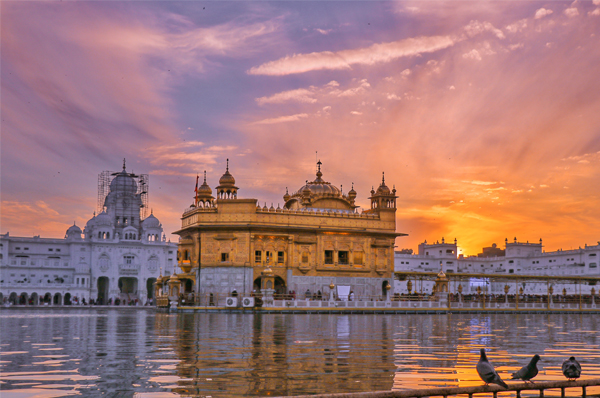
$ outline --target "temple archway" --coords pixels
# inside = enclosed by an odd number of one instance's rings
[[[121,293],[130,294],[136,294],[137,292],[138,283],[137,278],[133,277],[121,277],[118,281],[118,286]]]
[[[109,278],[104,276],[103,277],[99,277],[97,282],[98,294],[98,304],[103,305],[107,305],[109,286]]]
[[[64,305],[70,305],[72,304],[71,299],[71,295],[70,293],[66,293],[64,297]]]
[[[154,283],[156,282],[156,278],[148,278],[146,282],[147,294],[147,298],[149,299],[153,299],[154,297]]]
[[[61,305],[62,299],[62,295],[59,293],[54,294],[53,305]]]
[[[27,305],[28,303],[28,297],[27,293],[21,293],[21,295],[19,297],[19,305]]]

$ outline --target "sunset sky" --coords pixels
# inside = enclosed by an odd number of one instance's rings
[[[258,199],[261,204],[282,204],[286,187],[292,192],[314,178],[316,157],[322,161],[324,178],[347,192],[354,182],[358,204],[367,209],[370,187],[377,187],[384,171],[387,184],[398,189],[397,231],[410,235],[396,240],[397,247],[416,249],[419,242],[457,238],[463,254],[477,254],[481,247],[514,239],[533,242],[543,238],[546,251],[575,248],[600,241],[600,0],[567,2],[506,1],[392,2],[351,1],[277,2],[141,2],[1,2],[1,232],[19,236],[61,237],[74,221],[82,228],[97,207],[97,175],[104,170],[119,171],[125,157],[128,171],[150,174],[150,204],[168,235],[179,228],[181,212],[192,203],[196,175],[206,170],[210,187],[215,188],[229,158],[230,169],[240,190],[239,197]]]

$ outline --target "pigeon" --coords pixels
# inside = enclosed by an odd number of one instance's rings
[[[485,385],[492,383],[497,384],[505,388],[508,388],[508,386],[499,376],[495,370],[493,365],[488,361],[485,351],[486,350],[482,348],[480,351],[480,358],[477,364],[476,369],[480,377],[485,383]]]
[[[569,359],[564,361],[562,365],[562,371],[565,377],[570,380],[574,380],[580,377],[581,373],[581,367],[579,363],[572,355]]]
[[[525,382],[529,381],[532,383],[531,379],[535,377],[538,374],[537,363],[540,359],[540,355],[534,355],[529,363],[518,371],[512,374],[512,379],[520,379]]]

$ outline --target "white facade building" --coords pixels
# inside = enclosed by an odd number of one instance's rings
[[[122,171],[113,175],[104,203],[103,211],[88,221],[83,232],[76,224],[66,230],[64,239],[33,237],[12,237],[8,232],[0,237],[0,303],[27,304],[67,305],[93,301],[100,304],[135,304],[144,304],[154,297],[153,284],[161,273],[169,276],[177,262],[177,243],[167,242],[160,222],[153,214],[141,221],[141,194],[135,175],[127,172],[124,165]]]
[[[538,243],[520,242],[515,238],[513,242],[506,240],[504,249],[498,248],[495,244],[488,248],[484,248],[482,254],[464,257],[457,254],[458,249],[456,239],[451,243],[446,243],[444,239],[430,244],[426,241],[418,245],[418,254],[395,252],[395,271],[430,272],[439,272],[441,266],[446,274],[459,273],[488,274],[491,278],[472,278],[468,286],[463,285],[463,294],[474,294],[478,287],[487,288],[487,294],[504,294],[505,282],[493,282],[492,278],[510,274],[537,276],[587,276],[600,277],[600,243],[573,250],[547,252],[543,251],[542,240]],[[581,294],[590,294],[592,287],[598,292],[599,286],[557,282],[551,282],[555,294],[562,294],[564,288],[567,294],[578,294],[581,287]],[[519,288],[523,288],[525,294],[547,294],[548,284],[542,283],[520,282]],[[412,291],[431,293],[434,281],[417,281]],[[408,293],[405,281],[395,281],[395,293]],[[452,282],[449,289],[454,292],[454,287]],[[509,294],[515,294],[513,288]]]

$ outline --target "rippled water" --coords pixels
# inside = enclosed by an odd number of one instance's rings
[[[559,365],[571,354],[581,361],[585,378],[600,378],[600,316],[593,315],[557,314],[548,315],[468,314],[440,315],[208,314],[156,314],[150,311],[126,309],[57,309],[23,310],[0,310],[0,385],[2,398],[29,397],[45,398],[74,395],[90,396],[157,397],[200,396],[220,397],[282,395],[365,391],[453,386],[482,385],[474,370],[480,348],[485,347],[491,360],[504,379],[527,363],[534,353],[541,354],[540,373],[535,380],[563,380]],[[600,389],[588,389],[589,394],[600,394]]]

